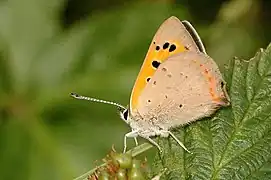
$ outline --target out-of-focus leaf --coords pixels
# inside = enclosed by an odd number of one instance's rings
[[[46,0],[27,0],[23,2],[18,0],[0,2],[0,27],[1,47],[0,68],[1,72],[0,103],[0,128],[2,133],[0,137],[1,171],[0,179],[70,179],[76,175],[84,172],[94,165],[93,162],[103,156],[113,143],[118,149],[122,149],[123,135],[130,129],[119,118],[116,108],[101,104],[92,104],[71,99],[68,94],[72,91],[77,91],[86,95],[94,95],[102,98],[115,100],[128,104],[128,97],[137,72],[144,57],[151,39],[161,22],[168,17],[172,8],[170,2],[138,2],[128,3],[124,6],[116,7],[107,12],[97,12],[86,20],[78,23],[66,30],[61,30],[58,18],[64,1]],[[183,10],[179,10],[178,14],[185,14]],[[11,168],[15,161],[18,165]],[[21,148],[21,154],[18,153]]]
[[[57,11],[62,1],[58,0],[59,1],[29,0],[24,1],[16,0],[11,0],[2,3],[0,9],[1,9],[0,14],[0,32],[6,40],[9,48],[9,55],[10,70],[14,77],[13,81],[14,81],[15,90],[19,92],[26,91],[28,87],[27,88],[29,77],[29,72],[31,72],[31,63],[36,60],[38,52],[45,46],[47,41],[50,41],[51,38],[55,36],[58,30],[57,21]]]
[[[242,58],[248,58],[252,56],[255,52],[257,48],[262,46],[266,46],[265,42],[269,43],[269,39],[264,39],[262,34],[263,30],[260,25],[259,20],[260,2],[251,0],[233,0],[224,3],[220,11],[214,24],[210,25],[210,29],[208,31],[208,37],[206,37],[207,52],[214,58],[222,70],[224,67],[224,65],[227,61],[235,56]]]

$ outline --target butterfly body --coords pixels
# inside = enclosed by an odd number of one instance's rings
[[[175,127],[181,126],[197,120],[211,115],[218,109],[223,106],[227,106],[231,103],[227,94],[224,80],[215,61],[206,54],[205,49],[198,35],[190,23],[186,21],[182,23],[177,17],[170,17],[160,26],[151,43],[148,51],[138,76],[135,82],[131,95],[129,108],[125,108],[118,104],[80,96],[76,96],[77,99],[85,99],[93,101],[99,101],[104,103],[116,105],[121,109],[120,114],[122,119],[129,124],[132,130],[124,136],[124,151],[126,151],[126,142],[128,137],[135,137],[139,136],[146,139],[161,150],[160,146],[150,137],[155,136],[159,136],[166,137],[170,135],[176,140],[179,145],[189,152],[183,144],[174,135],[170,130]],[[188,26],[193,33],[195,41],[187,29]]]

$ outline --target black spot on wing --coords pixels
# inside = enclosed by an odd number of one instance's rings
[[[152,66],[156,69],[159,67],[161,63],[158,61],[154,60],[153,62],[152,60]]]
[[[169,47],[169,43],[168,42],[164,43],[163,48],[163,49],[167,49]]]
[[[170,44],[169,52],[174,52],[172,51],[176,50],[176,45],[172,44],[171,46]]]

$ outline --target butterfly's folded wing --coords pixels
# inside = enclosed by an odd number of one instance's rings
[[[196,52],[183,52],[168,58],[165,62],[160,65],[150,81],[147,84],[138,99],[138,105],[136,109],[140,116],[145,117],[145,120],[151,118],[155,121],[154,124],[166,129],[176,126],[185,124],[203,117],[208,116],[220,107],[229,105],[229,99],[225,89],[225,83],[216,63],[209,57],[205,54]]]

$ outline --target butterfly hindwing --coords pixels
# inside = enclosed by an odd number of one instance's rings
[[[192,52],[185,52],[169,57],[157,70],[150,81],[149,81],[139,97],[136,111],[143,117],[150,117],[150,119],[155,119],[158,121],[153,123],[165,129],[175,126],[182,125],[202,117],[210,115],[218,108],[222,106],[227,106],[229,102],[228,96],[225,90],[225,83],[215,62],[209,57],[202,53]]]

